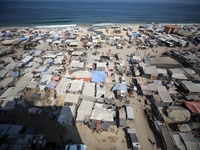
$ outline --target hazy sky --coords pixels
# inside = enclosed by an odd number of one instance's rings
[[[98,1],[141,1],[156,2],[171,2],[186,3],[194,3],[192,2],[200,3],[200,0],[0,0],[1,1],[88,1],[86,2],[91,1],[91,2]]]

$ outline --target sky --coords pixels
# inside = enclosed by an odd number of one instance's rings
[[[99,1],[141,1],[156,2],[169,2],[184,3],[200,3],[200,0],[8,0],[11,1],[92,1],[90,2]],[[0,0],[1,1],[9,1],[7,0]]]

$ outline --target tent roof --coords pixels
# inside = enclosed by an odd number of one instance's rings
[[[92,112],[90,119],[98,120],[107,121],[115,121],[113,120],[115,113],[115,112],[110,109],[108,109],[104,108],[103,104],[100,104],[96,103]]]
[[[79,108],[78,109],[78,114],[76,120],[79,121],[84,121],[86,116],[90,116],[91,115],[91,111],[93,107],[94,103],[94,102],[83,100],[81,103]]]
[[[81,95],[72,94],[68,93],[66,96],[66,97],[64,102],[73,103],[78,103],[79,97]]]
[[[176,106],[168,106],[168,108],[166,110],[167,113],[169,118],[175,121],[187,121],[189,120],[191,115],[189,111],[188,110],[183,108],[184,107]]]
[[[168,102],[173,102],[173,101],[167,90],[164,86],[157,86],[158,90],[158,92],[162,100],[162,102],[165,102],[163,103]]]
[[[200,89],[197,85],[190,81],[180,81],[184,84],[182,85],[185,85],[187,89],[191,92],[195,92],[199,93],[200,91]]]
[[[95,95],[95,83],[85,83],[84,89],[83,90],[82,95],[85,95],[94,97]]]
[[[186,101],[185,104],[192,112],[196,114],[200,114],[200,102],[192,102]]]
[[[103,82],[103,84],[106,80],[106,75],[105,71],[93,71],[92,74],[92,82],[98,83],[99,82]]]
[[[116,83],[112,89],[112,91],[118,90],[127,91],[127,84],[117,83]]]

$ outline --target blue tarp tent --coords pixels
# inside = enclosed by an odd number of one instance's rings
[[[69,37],[72,39],[75,39],[77,37],[73,35]]]
[[[92,82],[98,83],[101,82],[105,82],[106,80],[106,75],[105,71],[93,71],[92,74]]]
[[[127,91],[127,84],[117,83],[117,85],[116,83],[112,89],[112,91],[118,90]]]
[[[59,37],[56,37],[53,39],[54,41],[59,39]]]
[[[49,68],[50,67],[46,67],[44,70],[44,72],[48,72],[47,71]]]
[[[22,38],[19,40],[24,41],[28,40],[26,39],[28,38]]]
[[[7,37],[9,37],[11,35],[7,33],[7,34],[4,35]]]
[[[134,63],[135,62],[133,58],[131,58],[130,61],[132,63]]]
[[[65,39],[60,40],[63,42],[64,42],[67,40]]]
[[[133,36],[139,36],[139,33],[133,33]]]

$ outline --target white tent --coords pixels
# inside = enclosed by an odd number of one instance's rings
[[[64,103],[66,103],[77,104],[79,99],[79,96],[81,95],[72,94],[68,93],[66,96]]]
[[[71,80],[70,79],[62,78],[58,85],[57,85],[56,89],[55,89],[57,94],[65,94],[66,92],[69,88],[69,87]]]
[[[95,83],[85,83],[85,84],[82,95],[90,96],[94,97],[95,95]]]
[[[44,90],[44,88],[45,88],[47,84],[49,84],[53,76],[54,75],[46,75],[42,76],[39,87],[40,87],[40,90]]]
[[[76,121],[84,121],[87,116],[89,116],[90,119],[91,112],[94,104],[94,102],[83,100],[80,105],[80,107],[79,107],[77,116]]]
[[[77,93],[82,91],[83,79],[79,80],[74,80],[71,82],[71,86],[69,90],[69,92],[76,92],[74,93],[78,92]]]
[[[113,112],[112,109],[107,109],[103,107],[103,104],[100,104],[96,103],[92,112],[90,119],[98,120],[107,121],[111,122],[115,120],[113,119],[116,114],[114,110]]]

